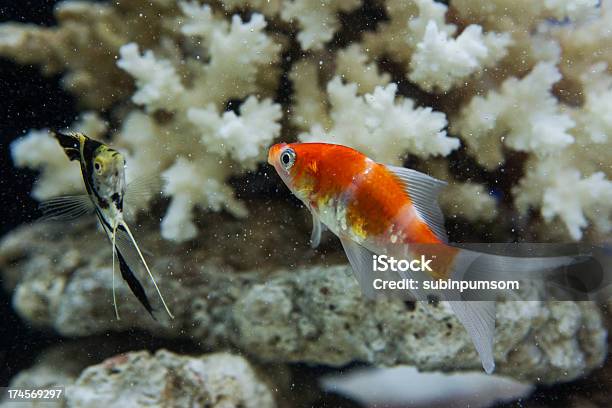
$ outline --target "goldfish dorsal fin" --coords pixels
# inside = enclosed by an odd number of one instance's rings
[[[422,219],[429,227],[439,240],[443,242],[447,242],[447,237],[444,225],[444,219],[443,214],[437,202],[438,195],[441,189],[446,186],[446,182],[434,178],[418,171],[401,167],[387,165],[386,168],[390,171],[403,183],[405,191],[407,192],[417,212]]]

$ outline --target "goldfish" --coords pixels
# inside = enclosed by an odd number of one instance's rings
[[[339,238],[355,276],[365,296],[373,297],[372,276],[372,260],[381,255],[392,256],[399,259],[409,259],[417,253],[427,253],[433,261],[432,272],[425,272],[433,279],[446,279],[465,272],[468,267],[484,273],[491,271],[501,276],[510,271],[517,273],[553,268],[574,262],[571,257],[517,258],[505,256],[479,253],[450,245],[447,240],[443,214],[437,202],[437,196],[447,183],[415,170],[378,163],[358,151],[346,146],[322,143],[282,143],[271,146],[268,153],[268,163],[273,166],[284,183],[303,203],[312,215],[311,246],[319,246],[322,231],[326,227]],[[452,310],[470,336],[486,372],[493,373],[495,366],[493,344],[495,328],[495,300],[462,300],[458,298],[447,298]],[[417,290],[414,294],[417,300],[425,300],[424,294]]]
[[[44,214],[43,218],[49,220],[70,220],[86,214],[95,214],[112,246],[113,301],[116,318],[120,319],[117,304],[115,290],[115,258],[117,259],[122,276],[135,296],[151,316],[155,319],[152,306],[142,285],[133,271],[141,262],[154,286],[168,315],[173,318],[150,269],[124,217],[124,211],[130,198],[145,192],[148,181],[144,179],[134,181],[128,185],[125,178],[126,160],[120,152],[81,133],[66,133],[52,132],[70,160],[79,162],[86,191],[84,195],[57,197],[40,204]]]

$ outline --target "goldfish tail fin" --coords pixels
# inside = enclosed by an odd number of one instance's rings
[[[583,262],[590,258],[580,255],[530,257],[510,256],[486,253],[464,248],[460,248],[452,275],[452,279],[489,280],[506,280],[510,277],[514,280],[546,280],[560,268]]]
[[[136,242],[128,225],[122,220],[121,224],[125,229],[134,247],[137,251],[138,255],[148,274],[155,288],[166,311],[170,318],[174,319],[173,315],[170,311],[163,297],[154,277],[147,264],[145,259]]]
[[[496,281],[512,279],[521,280],[521,279],[542,280],[550,275],[550,271],[582,261],[580,257],[564,256],[542,257],[515,257],[483,253],[466,249],[460,249],[450,278],[454,280],[461,280],[465,279],[481,281]],[[458,319],[468,332],[479,355],[484,369],[488,374],[492,373],[495,367],[493,351],[495,328],[495,300],[487,296],[484,291],[471,296],[468,300],[457,300],[460,298],[450,294],[447,300]],[[507,289],[505,295],[519,299],[519,295]]]

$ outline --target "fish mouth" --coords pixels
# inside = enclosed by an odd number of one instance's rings
[[[273,166],[279,154],[279,153],[284,146],[286,146],[286,143],[279,143],[270,147],[268,153],[268,160],[267,158],[268,164],[269,164]]]

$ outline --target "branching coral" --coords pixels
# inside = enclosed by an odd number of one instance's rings
[[[509,1],[499,0],[482,1],[478,0],[455,0],[452,5],[462,17],[493,27],[508,29],[517,27],[528,28],[547,18],[554,18],[560,20],[568,18],[573,20],[580,19],[595,15],[599,0],[546,0],[542,1],[520,0]]]
[[[336,77],[328,84],[327,89],[331,105],[331,117],[333,124],[331,129],[325,130],[319,125],[314,125],[310,132],[299,137],[304,141],[325,141],[347,145],[359,149],[377,160],[387,163],[400,163],[404,152],[409,151],[424,158],[433,155],[447,155],[459,146],[459,139],[447,137],[444,129],[447,122],[444,113],[434,111],[430,108],[415,108],[413,101],[407,98],[396,100],[397,85],[393,84],[376,88],[373,93],[358,97],[356,84],[343,84],[340,78]]]
[[[338,50],[336,61],[336,73],[341,76],[347,81],[357,84],[360,93],[372,92],[376,86],[382,86],[388,84],[390,80],[390,75],[385,72],[380,72],[374,61],[368,61],[367,55],[358,44],[354,44],[344,49]]]
[[[142,55],[140,54],[137,43],[130,43],[121,47],[119,51],[120,57],[117,63],[118,67],[126,71],[136,79],[136,86],[138,90],[132,95],[132,100],[135,104],[144,105],[152,112],[158,109],[171,108],[176,103],[179,95],[185,91],[174,67],[170,61],[163,59],[156,59],[152,51],[148,50]]]
[[[340,25],[337,13],[341,11],[346,12],[350,11],[359,7],[362,0],[287,0],[284,4],[281,13],[282,19],[289,22],[296,20],[299,24],[301,29],[297,37],[301,45],[304,50],[317,49],[321,49],[325,43],[331,40],[335,32],[337,32]]]
[[[507,47],[511,41],[509,35],[490,33],[483,35],[481,26],[475,25],[470,25],[455,39],[449,39],[446,31],[440,31],[436,23],[430,19],[427,25],[423,38],[417,45],[411,60],[409,78],[426,90],[437,89],[443,91],[448,91],[463,80],[484,67],[492,66],[505,56]]]
[[[137,43],[130,42],[119,47],[117,65],[135,79],[135,92],[131,98],[132,102],[143,107],[145,112],[135,109],[125,116],[122,127],[114,139],[124,149],[128,159],[128,176],[129,180],[145,175],[162,173],[168,182],[163,191],[173,199],[161,225],[164,238],[181,241],[195,237],[197,232],[193,220],[193,208],[197,206],[217,211],[225,209],[237,216],[246,216],[246,208],[234,198],[234,192],[225,182],[231,175],[252,167],[264,157],[265,149],[280,132],[281,108],[269,99],[259,101],[256,96],[249,96],[238,110],[239,114],[232,112],[218,113],[228,99],[244,98],[259,89],[259,72],[270,69],[277,60],[281,47],[264,33],[266,23],[262,15],[255,14],[245,23],[236,14],[229,23],[209,7],[191,3],[179,3],[183,16],[177,18],[181,34],[175,41],[194,41],[191,52],[182,53],[169,36],[155,48],[141,52]],[[33,133],[30,137],[20,141],[13,147],[17,165],[41,168],[45,174],[35,193],[38,199],[72,191],[79,186],[80,174],[62,155],[55,141],[40,133]],[[101,131],[86,132],[93,137],[101,137]],[[37,145],[38,155],[31,153],[30,144]],[[196,62],[199,55],[205,56],[206,63]],[[167,120],[159,120],[161,112],[165,112]]]
[[[559,151],[575,141],[569,131],[575,124],[569,115],[562,113],[557,99],[551,93],[552,85],[562,77],[555,66],[550,63],[540,63],[523,79],[510,78],[503,83],[499,91],[492,91],[485,97],[476,96],[462,111],[458,120],[454,122],[452,130],[463,135],[469,147],[474,151],[479,162],[486,167],[493,168],[503,163],[502,144],[517,150],[545,154]]]
[[[582,230],[588,225],[587,218],[604,234],[608,233],[612,227],[612,182],[606,178],[603,172],[597,172],[585,177],[580,171],[572,167],[570,163],[557,157],[553,157],[533,163],[533,167],[529,166],[527,174],[516,189],[516,202],[519,209],[524,213],[529,206],[541,206],[541,214],[548,223],[556,217],[560,218],[568,230],[571,237],[575,240],[582,238]]]
[[[341,1],[281,0],[266,1],[172,2],[133,0],[117,3],[63,2],[56,9],[58,26],[47,28],[11,23],[0,25],[0,54],[26,64],[38,63],[49,73],[65,72],[63,83],[87,106],[103,110],[114,123],[108,136],[102,122],[89,114],[72,127],[85,126],[91,135],[107,139],[128,156],[128,179],[162,173],[168,181],[163,191],[172,199],[161,224],[163,237],[181,242],[196,236],[195,209],[226,211],[240,218],[248,213],[227,181],[257,167],[274,138],[342,143],[358,148],[380,162],[400,164],[407,155],[425,165],[436,155],[443,170],[439,176],[452,182],[443,198],[445,211],[472,220],[492,220],[501,213],[484,185],[473,182],[471,170],[457,177],[449,170],[448,155],[459,161],[471,155],[488,177],[504,170],[509,152],[521,152],[520,160],[510,164],[524,171],[500,194],[509,196],[517,215],[539,213],[544,222],[533,222],[534,228],[561,221],[572,239],[580,239],[589,224],[605,234],[610,232],[612,97],[610,30],[612,2],[591,0],[504,1],[456,0],[447,5],[433,0],[390,0],[365,4],[360,0]],[[16,165],[42,169],[42,177],[32,193],[38,200],[73,191],[80,187],[80,176],[49,136],[34,130],[12,146]],[[363,16],[368,28],[357,36],[343,15],[360,13],[380,6],[387,16],[371,25],[371,15]],[[289,79],[291,88],[278,88]]]
[[[511,42],[510,36],[506,34],[489,33],[483,34],[481,25],[469,25],[455,38],[451,37],[458,31],[455,25],[446,23],[445,18],[448,6],[432,0],[415,0],[406,2],[390,1],[387,8],[392,21],[380,25],[377,35],[366,35],[366,46],[379,55],[386,54],[397,61],[409,65],[408,78],[427,91],[447,91],[485,68],[493,66],[506,55],[506,50]]]
[[[294,91],[293,98],[293,106],[290,118],[293,124],[300,129],[307,130],[312,124],[317,123],[323,124],[325,128],[330,127],[330,121],[327,115],[327,101],[325,93],[318,86],[318,78],[319,64],[311,59],[302,59],[293,65],[289,76],[293,84]]]

